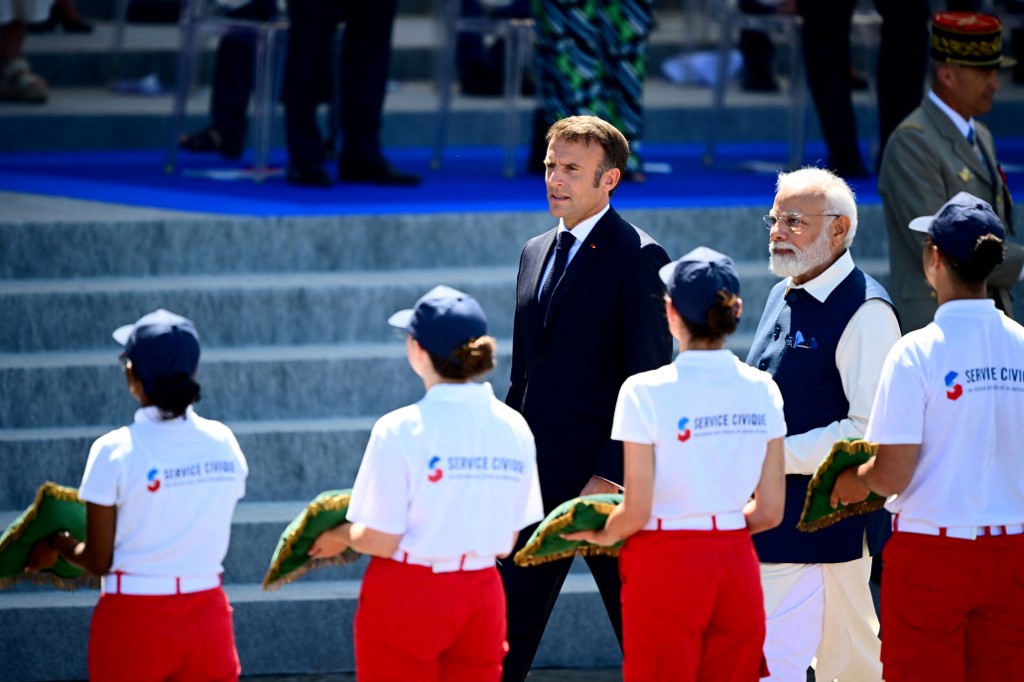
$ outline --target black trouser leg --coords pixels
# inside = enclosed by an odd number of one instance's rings
[[[343,137],[342,158],[365,160],[380,156],[380,139],[383,109],[390,63],[392,30],[397,9],[397,0],[369,0],[347,3],[345,11],[346,27],[341,59],[341,87],[340,128]]]
[[[803,32],[803,44],[808,83],[817,112],[824,139],[829,152],[829,167],[841,174],[861,174],[864,168],[859,149],[856,122],[852,101],[850,39],[851,19],[856,0],[804,0],[798,3],[799,10],[804,19]]]
[[[928,65],[929,20],[930,16],[929,0],[875,0],[876,8],[883,19],[877,72],[879,117],[880,151],[882,151],[892,131],[920,104]]]

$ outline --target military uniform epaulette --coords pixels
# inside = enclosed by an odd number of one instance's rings
[[[916,123],[909,123],[905,122],[896,128],[894,132],[898,132],[904,130],[912,130],[923,133],[925,129],[923,125]]]

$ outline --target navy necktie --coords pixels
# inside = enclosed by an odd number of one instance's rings
[[[985,155],[978,142],[973,124],[972,124],[968,129],[967,139],[973,148],[975,152],[986,168],[989,174],[990,181],[994,181],[994,177],[991,166],[986,155]]]
[[[557,284],[565,270],[568,262],[569,253],[575,241],[575,237],[567,229],[558,233],[553,265],[549,271],[543,283],[539,300],[539,308],[542,318],[546,318],[552,294]]]

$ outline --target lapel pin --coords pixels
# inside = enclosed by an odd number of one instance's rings
[[[966,166],[960,171],[959,176],[963,183],[968,183],[971,178],[971,174]]]
[[[593,243],[591,243],[589,244],[590,248],[595,249],[596,247],[597,246]]]

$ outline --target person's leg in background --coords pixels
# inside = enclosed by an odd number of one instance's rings
[[[928,65],[928,51],[930,7],[929,0],[875,0],[874,4],[882,19],[881,40],[878,58],[877,79],[879,118],[879,162],[889,135],[921,102]]]
[[[180,141],[181,148],[195,152],[215,152],[226,158],[237,159],[242,155],[248,126],[247,113],[250,98],[254,86],[255,36],[247,31],[229,32],[223,35],[218,44],[214,64],[213,80],[211,86],[210,124],[197,133],[183,136]],[[226,11],[225,15],[231,18],[256,21],[270,21],[277,13],[276,0],[252,0],[240,7]]]
[[[0,101],[31,103],[44,103],[48,100],[49,90],[45,80],[33,72],[23,55],[23,46],[28,30],[28,23],[45,20],[50,8],[49,2],[24,2],[0,4]]]
[[[805,682],[807,671],[815,655],[822,637],[824,616],[824,579],[821,564],[796,564],[762,563],[760,569],[766,619],[766,635],[763,649],[770,675],[769,682]]]
[[[331,77],[331,44],[339,18],[339,8],[333,3],[316,0],[288,0],[290,27],[283,88],[286,137],[289,156],[288,180],[294,184],[325,187],[331,185],[331,179],[323,169],[324,155],[323,141],[316,117],[317,106],[329,98]]]
[[[776,92],[779,87],[774,75],[773,62],[775,49],[768,32],[752,29],[743,29],[740,34],[739,47],[743,60],[744,77],[742,86],[744,90],[756,92]],[[739,0],[738,7],[744,13],[756,15],[772,14],[778,10],[777,3],[758,0]]]
[[[365,182],[390,185],[419,185],[420,177],[395,170],[385,161],[381,148],[381,134],[384,104],[390,65],[392,31],[397,10],[397,0],[374,0],[366,2],[345,2],[344,17],[346,24],[340,64],[340,128],[342,136],[341,152],[339,158],[339,180],[345,182]]]
[[[819,122],[828,151],[827,167],[845,179],[869,175],[860,154],[856,121],[852,101],[850,38],[851,18],[857,0],[799,0],[798,10],[804,20],[803,31],[803,46],[808,83],[818,116]]]
[[[566,559],[528,567],[516,566],[512,558],[533,532],[531,527],[522,531],[516,546],[508,558],[500,561],[499,568],[506,596],[508,653],[504,661],[502,681],[507,682],[523,682],[528,674],[544,631],[562,586],[571,567],[572,559]]]

